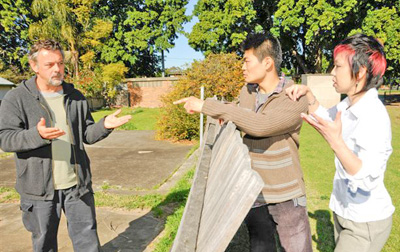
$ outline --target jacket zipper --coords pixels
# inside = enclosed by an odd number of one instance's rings
[[[52,140],[50,146],[50,151],[52,159],[51,158],[52,166],[52,173],[53,187],[55,191],[54,171],[54,162],[52,150]],[[50,126],[55,126],[53,125],[54,123],[50,112],[44,104],[39,100],[39,103],[44,109],[47,113],[49,117],[50,121]]]

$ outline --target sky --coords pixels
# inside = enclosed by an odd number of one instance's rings
[[[193,48],[191,48],[188,43],[188,39],[182,34],[177,34],[179,35],[175,42],[175,47],[169,50],[169,52],[165,52],[165,68],[169,68],[174,66],[179,67],[183,67],[187,63],[192,63],[194,59],[199,60],[204,59],[204,55],[200,52],[196,52]],[[197,17],[193,17],[191,22],[184,24],[184,32],[190,32],[194,24],[198,21]],[[194,8],[194,6],[197,2],[197,0],[190,0],[186,8],[186,15],[191,15]]]

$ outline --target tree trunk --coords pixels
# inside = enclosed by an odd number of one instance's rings
[[[75,77],[79,77],[79,59],[78,55],[79,56],[77,51],[73,51],[73,55],[74,67],[74,73]]]
[[[320,46],[317,51],[315,66],[315,69],[316,73],[321,73],[322,71],[322,51]]]
[[[293,49],[292,54],[295,56],[298,63],[298,64],[303,71],[303,72],[307,74],[308,72],[309,74],[309,71],[304,61],[300,55],[299,55],[295,49],[294,51]]]

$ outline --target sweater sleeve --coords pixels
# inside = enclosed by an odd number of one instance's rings
[[[303,97],[298,101],[292,101],[285,94],[281,94],[277,97],[270,101],[262,111],[257,113],[248,109],[240,107],[223,104],[217,101],[209,100],[205,100],[202,110],[203,113],[217,119],[222,119],[225,121],[231,121],[236,124],[237,127],[245,133],[255,137],[264,137],[280,135],[296,130],[301,126],[302,122],[300,115],[303,112],[307,112],[308,106],[306,99]]]

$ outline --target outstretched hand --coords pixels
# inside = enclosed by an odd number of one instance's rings
[[[40,136],[44,139],[50,140],[55,139],[65,134],[66,133],[62,130],[58,128],[50,127],[46,127],[45,120],[44,118],[41,118],[37,125],[37,129],[39,133]]]
[[[105,117],[104,123],[104,127],[108,129],[113,129],[118,127],[121,126],[126,123],[131,119],[131,115],[121,116],[123,117],[117,117],[118,113],[119,115],[121,111],[121,109],[119,109],[112,114],[111,114]]]
[[[202,109],[204,102],[204,101],[195,97],[191,96],[192,97],[187,97],[174,102],[172,103],[174,104],[178,104],[185,103],[184,106],[185,110],[186,108],[187,113],[192,114],[196,112],[196,113],[200,113]]]
[[[343,141],[342,134],[342,133],[341,111],[337,112],[336,117],[334,121],[329,121],[325,120],[318,116],[314,113],[311,113],[311,115],[307,115],[303,113],[301,113],[301,117],[321,134],[329,144],[334,151],[335,151],[337,144]]]

